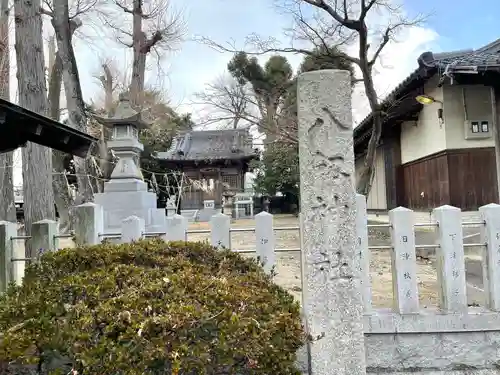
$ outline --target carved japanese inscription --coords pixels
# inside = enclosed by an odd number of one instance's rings
[[[351,174],[345,164],[345,156],[337,152],[331,154],[331,146],[325,147],[320,146],[314,141],[322,137],[318,133],[326,123],[323,119],[317,118],[307,131],[311,147],[310,152],[315,160],[312,166],[318,173],[318,175],[334,183],[334,190],[326,192],[324,196],[315,196],[315,202],[311,205],[312,213],[311,220],[320,220],[329,218],[335,222],[341,215],[351,208],[348,200],[349,196],[345,190],[351,178]],[[335,252],[321,250],[317,253],[319,259],[315,260],[314,264],[316,272],[324,275],[326,279],[332,280],[342,278],[352,279],[351,271],[349,271],[349,265],[343,254],[342,249]],[[352,131],[349,127],[343,124],[334,116],[328,108],[324,107],[322,109],[327,115],[330,121],[335,124],[334,129],[335,135]],[[358,242],[362,241],[359,237]]]

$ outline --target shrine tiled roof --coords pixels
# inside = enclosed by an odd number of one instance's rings
[[[418,67],[411,73],[397,86],[387,96],[381,103],[383,109],[391,108],[391,110],[397,110],[393,103],[401,103],[404,101],[414,101],[414,97],[406,100],[400,100],[417,87],[422,86],[432,77],[437,74],[439,75],[441,80],[454,74],[483,72],[491,70],[500,71],[500,39],[484,47],[477,50],[464,50],[449,52],[438,53],[426,52],[421,55],[418,60]],[[370,136],[373,119],[373,114],[371,112],[354,128],[354,140],[355,144]]]
[[[258,156],[252,145],[252,138],[247,129],[233,129],[230,130],[190,131],[175,137],[169,150],[165,152],[158,152],[156,158],[160,160],[179,161],[199,161],[222,160],[236,160],[251,159]]]

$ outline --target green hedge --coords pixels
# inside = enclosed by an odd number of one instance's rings
[[[229,251],[218,251],[206,244],[182,242],[166,243],[160,240],[149,240],[130,244],[114,245],[107,243],[97,246],[66,249],[43,255],[38,263],[28,266],[22,287],[11,286],[0,299],[0,370],[2,374],[26,372],[66,374],[72,369],[81,374],[109,375],[120,374],[251,374],[286,375],[299,374],[294,365],[297,350],[305,341],[300,315],[300,307],[290,294],[272,282],[257,262]]]

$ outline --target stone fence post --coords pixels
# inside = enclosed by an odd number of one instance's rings
[[[257,255],[263,263],[263,267],[266,273],[270,273],[276,264],[275,245],[275,240],[273,220],[273,215],[263,211],[255,216],[255,226],[256,248]]]
[[[175,214],[167,218],[166,225],[166,241],[186,241],[186,232],[188,228],[188,223],[186,218],[181,215]]]
[[[57,221],[47,219],[36,222],[32,224],[31,235],[31,246],[39,255],[45,252],[50,251],[56,251],[59,247],[59,241],[56,237],[57,233],[58,235]]]
[[[11,238],[17,236],[17,224],[15,223],[4,221],[0,221],[0,292],[5,292],[9,283],[12,281],[13,276],[13,265],[12,260],[14,252],[14,242]]]
[[[102,206],[89,202],[75,207],[74,213],[76,218],[75,223],[75,239],[76,245],[95,245],[101,243],[100,233],[101,235],[103,233],[104,215]]]
[[[303,256],[304,277],[303,304],[306,327],[312,339],[308,346],[310,375],[355,375],[366,374],[366,365],[363,326],[363,305],[361,289],[360,258],[356,251],[356,195],[353,183],[354,168],[353,135],[351,108],[351,77],[349,71],[333,70],[322,70],[300,74],[298,78],[298,118],[301,206],[303,222]]]
[[[128,243],[142,239],[144,235],[145,229],[145,220],[142,218],[133,215],[127,218],[122,221],[121,238],[121,243]]]
[[[231,237],[230,230],[231,218],[228,214],[219,213],[212,216],[210,220],[210,244],[217,248],[222,248],[231,249]]]

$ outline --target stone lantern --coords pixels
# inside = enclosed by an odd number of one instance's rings
[[[118,157],[118,161],[112,172],[110,181],[106,183],[108,189],[104,190],[112,191],[116,189],[123,192],[123,187],[120,185],[126,184],[128,189],[143,190],[147,190],[147,185],[143,180],[143,176],[136,161],[138,160],[143,149],[143,145],[139,140],[139,131],[148,128],[149,124],[145,122],[141,119],[141,114],[133,109],[126,94],[121,94],[119,100],[119,104],[113,117],[96,117],[97,121],[106,127],[111,128],[112,132],[111,140],[107,143],[107,147]]]
[[[120,229],[122,220],[133,215],[144,219],[147,231],[160,231],[164,229],[162,224],[165,217],[164,209],[157,209],[157,198],[155,193],[148,191],[148,186],[144,179],[138,164],[140,154],[143,150],[143,145],[139,140],[139,131],[148,128],[149,124],[142,120],[141,113],[133,109],[126,94],[120,94],[119,103],[114,115],[110,117],[95,117],[98,122],[107,127],[112,129],[112,138],[107,144],[108,149],[112,151],[118,160],[110,176],[110,180],[104,183],[104,192],[95,195],[95,203],[101,205],[104,211],[104,226],[106,232],[115,232]]]

